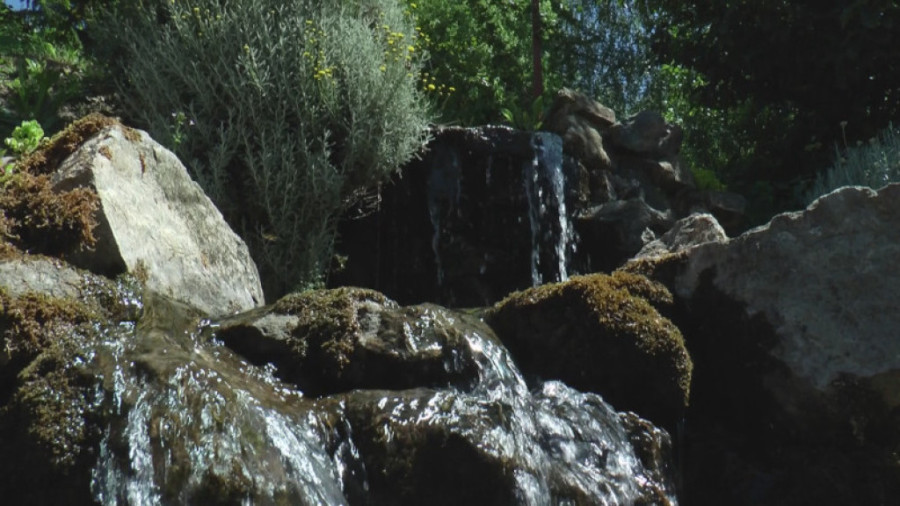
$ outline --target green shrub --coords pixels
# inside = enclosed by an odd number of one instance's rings
[[[878,137],[870,139],[867,144],[860,143],[855,146],[847,146],[842,150],[836,146],[834,164],[819,174],[804,196],[804,202],[810,203],[817,198],[843,186],[866,186],[877,189],[891,182],[900,181],[900,130],[891,125],[880,133]]]
[[[426,103],[419,88],[420,52],[415,50],[416,34],[408,15],[396,0],[302,0],[287,2],[272,0],[193,0],[189,2],[161,0],[96,12],[95,35],[121,69],[120,96],[130,121],[147,130],[156,139],[174,149],[235,230],[245,239],[260,269],[269,298],[321,281],[330,261],[337,217],[342,211],[413,156],[424,143],[427,121]]]
[[[92,75],[90,62],[83,57],[82,46],[74,28],[54,27],[45,22],[43,11],[28,11],[12,12],[6,7],[0,7],[0,135],[6,137],[21,121],[34,119],[40,122],[49,135],[64,127],[64,109],[81,101],[86,92],[88,79]]]

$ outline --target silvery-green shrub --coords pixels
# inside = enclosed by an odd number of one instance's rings
[[[819,174],[804,196],[804,202],[809,203],[821,196],[843,186],[867,186],[876,190],[889,183],[900,181],[900,130],[891,125],[874,138],[870,139],[868,143],[861,143],[856,146],[848,146],[842,149],[836,147],[834,164]]]
[[[424,144],[428,109],[417,84],[422,61],[412,20],[397,0],[153,0],[138,2],[122,2],[94,13],[92,33],[121,77],[118,88],[119,100],[129,119],[175,151],[230,223],[249,245],[270,298],[321,281],[331,259],[336,220],[341,212],[411,158]]]

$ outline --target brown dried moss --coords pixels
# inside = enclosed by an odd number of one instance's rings
[[[3,344],[3,352],[8,360],[33,357],[49,345],[55,336],[68,334],[74,326],[85,324],[98,320],[100,316],[80,301],[59,299],[36,293],[28,293],[18,297],[12,297],[0,288],[0,338]]]
[[[92,113],[72,123],[45,143],[37,150],[17,164],[17,170],[35,175],[52,173],[67,157],[77,150],[79,146],[105,128],[114,125],[121,125],[118,120],[96,113]],[[136,141],[140,139],[139,134],[132,129],[122,126],[128,140]]]
[[[83,248],[91,248],[96,242],[92,232],[96,224],[95,213],[99,206],[97,195],[89,188],[78,188],[68,191],[55,192],[52,188],[49,175],[70,155],[87,140],[108,126],[121,125],[117,120],[95,113],[74,122],[17,164],[13,175],[5,179],[0,197],[0,236],[16,248],[26,251],[60,257]],[[140,135],[132,129],[122,126],[127,139],[138,140]],[[11,252],[8,247],[0,246],[0,255]]]
[[[0,210],[4,214],[0,224],[0,231],[14,245],[22,250],[54,256],[62,256],[77,249],[94,247],[95,242],[93,230],[97,223],[95,213],[99,206],[99,200],[95,192],[86,188],[77,188],[70,191],[56,192],[52,189],[49,176],[20,173],[9,179],[0,194]]]
[[[289,294],[274,304],[274,312],[298,316],[299,320],[292,334],[297,338],[295,351],[317,363],[319,367],[333,370],[339,374],[350,362],[351,356],[357,345],[357,337],[360,332],[357,311],[360,303],[369,300],[384,304],[388,300],[380,293],[370,290],[355,288],[338,288],[330,290],[321,290]]]

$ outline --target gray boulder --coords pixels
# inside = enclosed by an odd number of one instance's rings
[[[900,317],[895,304],[900,296],[900,269],[896,269],[900,246],[900,185],[890,185],[878,192],[858,187],[844,188],[816,201],[805,211],[778,215],[769,223],[730,241],[706,244],[689,251],[687,264],[674,283],[675,292],[687,300],[694,298],[698,290],[712,288],[745,307],[746,318],[762,318],[770,324],[776,341],[769,354],[786,365],[793,374],[820,390],[826,389],[843,374],[867,377],[900,369]]]
[[[712,241],[675,254],[635,260],[626,269],[651,275],[669,286],[678,305],[676,323],[684,334],[695,363],[691,411],[687,418],[703,430],[688,434],[686,453],[695,455],[685,470],[686,489],[692,488],[698,495],[688,499],[699,504],[878,504],[900,495],[900,432],[897,422],[900,411],[900,312],[896,311],[900,292],[900,228],[900,185],[892,184],[877,191],[859,187],[844,187],[812,203],[806,210],[778,215],[767,224],[728,241]]]
[[[728,240],[727,235],[713,215],[704,213],[698,213],[679,220],[665,233],[660,237],[644,245],[635,257],[636,259],[654,257],[682,251],[694,246],[710,242],[723,242]]]
[[[264,300],[257,270],[245,244],[228,226],[217,209],[196,183],[191,180],[185,168],[173,154],[151,139],[146,133],[114,125],[104,129],[83,144],[61,164],[53,176],[54,189],[60,191],[85,186],[96,190],[101,202],[96,231],[97,245],[93,250],[84,251],[66,259],[76,266],[109,276],[130,272],[145,280],[148,289],[191,305],[210,315],[246,310],[263,304]]]
[[[651,206],[643,198],[637,197],[626,200],[614,200],[582,211],[574,220],[575,228],[581,239],[581,248],[590,254],[591,268],[598,271],[611,271],[620,266],[639,252],[647,242],[651,241],[671,228],[675,221],[671,210],[662,211]]]
[[[625,121],[612,126],[609,131],[612,144],[626,150],[653,158],[671,157],[679,153],[683,136],[683,132],[680,126],[667,124],[662,115],[653,111],[643,111]]]
[[[616,123],[615,112],[581,93],[565,88],[559,91],[544,120],[544,129],[559,134],[563,139],[565,152],[575,157],[591,172],[612,169],[612,162],[604,147],[603,134]]]

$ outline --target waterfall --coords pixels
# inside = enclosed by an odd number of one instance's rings
[[[441,259],[441,236],[444,225],[443,221],[449,213],[459,205],[459,198],[461,191],[461,179],[459,157],[455,151],[442,149],[434,156],[435,164],[429,172],[427,186],[428,211],[433,230],[431,246],[434,254],[438,286],[442,286],[444,279],[444,271]]]
[[[557,135],[546,132],[536,132],[532,135],[531,144],[534,155],[532,160],[524,168],[524,184],[529,207],[528,216],[531,227],[532,248],[531,253],[531,265],[532,285],[537,286],[545,282],[560,282],[568,279],[567,262],[573,243],[574,232],[567,213],[565,201],[565,180],[562,170],[563,160],[562,141]]]

